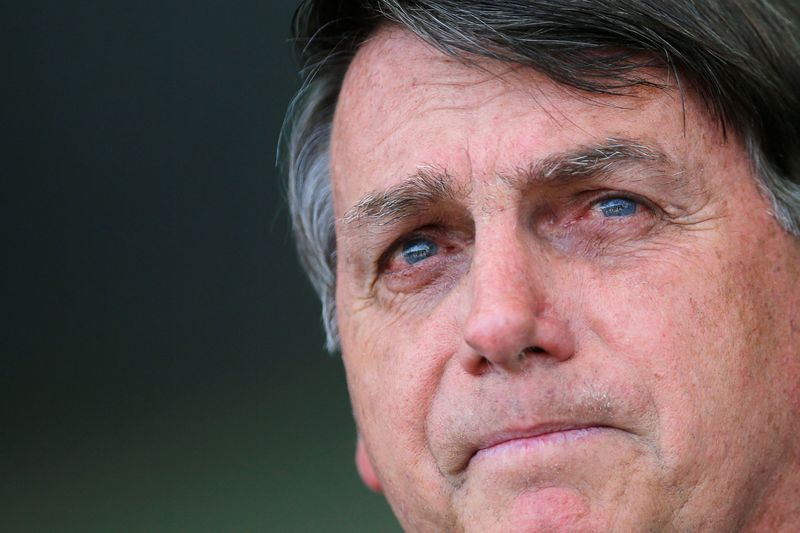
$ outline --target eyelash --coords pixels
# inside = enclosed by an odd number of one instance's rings
[[[409,234],[402,237],[393,242],[384,253],[378,261],[380,272],[387,271],[393,258],[399,255],[402,255],[403,247],[419,240],[428,240],[434,243],[440,252],[448,247],[442,245],[442,235],[438,235],[434,228],[426,227],[422,227]],[[406,266],[406,268],[415,268],[415,262]],[[419,261],[419,263],[425,262],[428,258]]]
[[[591,195],[588,200],[584,199],[575,208],[588,214],[599,213],[604,210],[599,206],[603,203],[615,200],[620,200],[633,203],[635,211],[630,215],[617,217],[609,215],[605,217],[606,220],[619,219],[630,219],[642,214],[642,210],[652,213],[656,212],[657,208],[651,202],[646,199],[633,194],[608,191],[600,194],[586,193]]]

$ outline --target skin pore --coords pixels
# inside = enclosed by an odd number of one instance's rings
[[[406,531],[685,531],[788,530],[797,528],[800,456],[796,435],[800,372],[797,310],[800,245],[773,220],[738,139],[724,139],[716,122],[688,94],[683,101],[675,89],[643,89],[627,97],[580,96],[531,71],[485,61],[477,67],[439,53],[401,29],[384,28],[361,48],[348,71],[335,115],[331,152],[337,244],[337,306],[348,385],[360,434],[357,463],[367,484],[384,492]]]

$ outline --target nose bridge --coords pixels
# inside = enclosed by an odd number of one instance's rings
[[[542,304],[535,301],[534,294],[540,284],[544,265],[537,265],[536,261],[543,261],[543,254],[536,254],[532,248],[532,244],[524,242],[524,236],[520,235],[516,225],[507,224],[506,228],[486,228],[476,236],[475,249],[471,268],[472,296],[472,311],[488,310],[493,307],[503,307],[523,309],[530,312],[537,311],[530,307]]]
[[[551,262],[544,250],[540,249],[515,221],[493,222],[477,228],[470,277],[469,303],[464,325],[465,354],[462,362],[468,371],[475,373],[487,366],[508,371],[517,369],[527,354],[545,354],[561,359],[568,358],[572,352],[572,341],[565,323],[552,315],[552,304],[547,296],[552,292]]]

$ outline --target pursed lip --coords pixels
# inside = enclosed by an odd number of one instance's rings
[[[470,455],[468,463],[478,456],[484,456],[516,445],[525,446],[541,446],[561,443],[587,437],[599,432],[614,428],[602,423],[578,423],[554,422],[523,429],[515,429],[505,430],[489,434],[482,438]]]

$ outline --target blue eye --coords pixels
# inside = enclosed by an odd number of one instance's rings
[[[637,203],[634,201],[629,199],[616,197],[600,201],[598,205],[604,216],[609,217],[625,217],[632,216],[637,211]]]
[[[407,263],[411,264],[415,264],[434,255],[438,252],[438,246],[432,241],[425,239],[414,239],[404,244],[402,251],[403,256]]]

